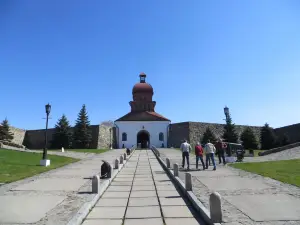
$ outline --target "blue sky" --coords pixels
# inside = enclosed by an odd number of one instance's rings
[[[60,116],[65,113],[73,125],[82,104],[86,104],[92,125],[107,120],[114,120],[130,111],[129,102],[132,98],[131,91],[134,84],[139,80],[138,76],[141,71],[147,73],[147,80],[154,88],[154,98],[157,102],[156,111],[175,122],[194,121],[223,123],[223,107],[228,104],[235,124],[262,125],[267,121],[273,128],[300,122],[300,1],[261,0],[198,1],[145,0],[87,1],[70,0],[58,1],[16,1],[2,0],[0,4],[0,78],[2,94],[0,112],[0,119],[7,117],[13,126],[26,129],[44,129],[45,117],[44,105],[49,102],[52,106],[50,127],[54,126]]]

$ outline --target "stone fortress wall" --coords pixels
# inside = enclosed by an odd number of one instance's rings
[[[224,124],[209,123],[195,122],[183,122],[181,123],[176,123],[170,124],[169,128],[168,143],[168,147],[172,147],[179,148],[181,143],[184,138],[186,138],[193,145],[197,143],[201,138],[207,127],[211,129],[217,137],[221,137],[223,133],[224,128]],[[104,122],[99,125],[91,125],[92,139],[91,148],[97,149],[110,148],[112,143],[112,147],[116,147],[116,130],[113,126],[113,122],[109,121],[108,122]],[[25,145],[28,149],[44,149],[44,139],[45,131],[44,129],[36,130],[25,130],[11,127],[11,132],[14,133],[14,137],[13,142],[17,144],[21,144]],[[281,136],[285,134],[289,137],[290,143],[300,142],[300,123],[291,125],[274,129],[276,134]],[[261,127],[255,126],[250,126],[248,127],[252,128],[256,136],[257,140],[259,140],[260,132]],[[50,145],[54,131],[54,128],[48,130],[47,134],[48,142],[48,148]],[[236,129],[239,135],[240,135],[244,128],[247,127],[246,125],[236,125]]]
[[[91,148],[96,149],[110,148],[110,144],[113,140],[113,132],[112,125],[114,124],[105,123],[103,123],[99,125],[92,125],[90,126],[92,137]],[[23,140],[22,140],[21,144],[25,145],[27,148],[32,149],[42,149],[44,148],[45,140],[45,129],[41,129],[37,130],[27,130],[26,133],[24,132]],[[47,130],[48,148],[50,148],[53,137],[55,131],[54,127]],[[73,129],[72,127],[71,131],[71,133]]]

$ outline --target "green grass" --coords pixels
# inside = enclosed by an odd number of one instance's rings
[[[0,149],[0,183],[8,183],[22,179],[47,171],[48,171],[80,160],[68,157],[50,155],[49,154],[47,158],[51,160],[51,165],[47,167],[40,166],[39,164],[42,157],[42,153],[36,153],[22,152],[10,150]]]
[[[63,151],[68,152],[76,152],[91,153],[100,154],[105,152],[109,150],[110,149],[66,149]],[[54,152],[59,151],[60,153],[61,149],[48,149],[48,151],[49,151],[51,152],[52,151]],[[43,151],[43,149],[37,149],[37,151]]]
[[[232,167],[245,170],[246,171],[251,172],[278,180],[282,182],[294,185],[300,187],[300,159],[296,159],[294,160],[270,161],[270,162],[248,163],[242,163],[230,164]]]

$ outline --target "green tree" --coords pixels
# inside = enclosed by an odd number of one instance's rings
[[[7,119],[7,118],[4,120],[3,120],[0,126],[0,140],[4,141],[11,142],[11,140],[12,140],[14,136],[12,132],[10,132],[9,123]]]
[[[55,126],[55,130],[53,136],[52,144],[52,148],[59,148],[63,147],[65,148],[69,148],[71,147],[72,135],[70,131],[71,127],[70,128],[69,122],[66,116],[63,114],[61,118],[60,118]]]
[[[202,142],[202,143],[206,144],[208,141],[209,139],[211,142],[211,143],[215,142],[217,139],[215,135],[209,127],[207,127],[203,135]]]
[[[89,121],[85,105],[83,105],[78,115],[74,129],[73,140],[73,144],[74,148],[89,148],[89,145],[92,139],[92,137],[90,127],[90,121]]]
[[[280,145],[283,146],[290,144],[290,140],[288,135],[287,135],[285,132],[281,138]]]
[[[237,133],[235,129],[235,124],[232,123],[232,120],[230,114],[226,119],[226,125],[224,127],[225,130],[223,135],[223,139],[225,139],[225,141],[233,143],[237,143],[239,138]]]
[[[273,129],[270,127],[268,123],[266,123],[261,129],[260,141],[261,143],[261,149],[267,150],[272,148],[276,147],[276,136]]]
[[[258,144],[257,140],[253,131],[250,127],[246,127],[243,131],[240,138],[243,143],[244,148],[247,149],[251,150],[258,149]]]

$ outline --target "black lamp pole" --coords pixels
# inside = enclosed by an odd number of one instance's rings
[[[43,154],[43,160],[46,160],[47,158],[47,145],[48,141],[47,138],[48,122],[49,116],[51,109],[51,105],[48,103],[49,104],[45,105],[46,115],[46,122],[45,137],[45,144]]]

